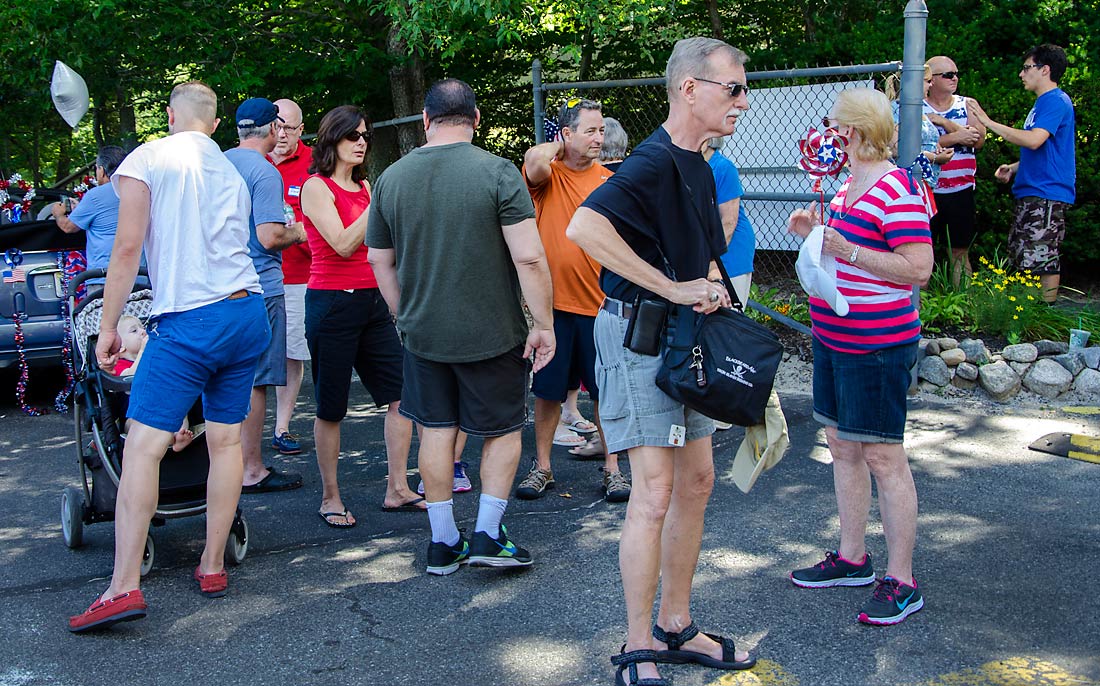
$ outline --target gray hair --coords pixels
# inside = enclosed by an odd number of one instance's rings
[[[100,148],[95,161],[96,166],[103,168],[105,173],[108,177],[112,175],[128,154],[126,150],[121,147],[112,145]]]
[[[614,118],[605,116],[603,119],[605,129],[604,140],[600,155],[600,162],[606,161],[619,160],[625,158],[628,146],[628,137],[622,125]]]
[[[254,138],[259,139],[266,138],[271,132],[276,120],[265,125],[239,127],[237,128],[239,140],[243,141]]]
[[[749,61],[746,53],[718,39],[699,37],[677,40],[666,67],[666,89],[670,99],[675,95],[684,79],[693,77],[712,78],[711,68],[711,57],[717,53],[723,53],[736,65],[743,65]]]
[[[559,128],[569,128],[574,131],[576,130],[582,110],[587,110],[601,112],[601,104],[597,101],[586,99],[580,99],[578,100],[570,100],[565,103],[559,108],[558,117],[558,122]],[[573,103],[572,107],[569,103]]]

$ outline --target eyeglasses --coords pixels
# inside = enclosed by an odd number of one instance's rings
[[[277,124],[276,127],[277,132],[282,132],[287,134],[291,134],[303,128],[304,124],[292,125],[281,124]]]
[[[1028,71],[1033,68],[1040,68],[1047,65],[1039,63],[1035,63],[1033,64],[1024,64],[1022,67],[1022,71]]]
[[[344,135],[344,140],[354,143],[359,141],[360,139],[367,143],[370,143],[372,136],[371,132],[367,131],[352,131]]]
[[[737,98],[742,94],[746,94],[750,91],[747,85],[734,82],[727,83],[719,82],[699,77],[693,77],[695,80],[722,86],[727,89],[731,98]]]
[[[830,118],[829,116],[822,117],[822,122],[823,126],[827,129],[835,129],[841,125],[839,121],[835,119]]]
[[[949,80],[958,78],[960,72],[956,71],[946,71],[948,72],[937,73],[933,73],[932,76],[940,76],[944,78]]]

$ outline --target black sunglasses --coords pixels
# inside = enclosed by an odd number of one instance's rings
[[[361,139],[366,143],[370,143],[372,136],[370,131],[352,131],[344,135],[345,140],[355,143]]]
[[[948,72],[937,73],[933,73],[932,76],[940,76],[948,80],[957,78],[959,75],[959,71],[946,71]]]
[[[1022,71],[1028,71],[1033,68],[1040,68],[1047,65],[1039,63],[1035,63],[1033,64],[1024,64],[1022,67]]]
[[[747,94],[749,91],[749,86],[742,84],[733,82],[727,83],[719,82],[699,77],[691,77],[696,80],[722,86],[728,90],[730,97],[734,98],[739,97],[742,93]]]

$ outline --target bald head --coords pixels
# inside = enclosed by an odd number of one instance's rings
[[[279,99],[274,102],[279,111],[279,115],[287,126],[297,126],[302,124],[303,120],[303,113],[299,106],[293,101],[289,99]]]
[[[957,91],[959,81],[957,75],[958,70],[956,64],[949,58],[945,56],[934,56],[926,62],[931,75],[931,85],[929,91],[929,102],[938,102],[950,97]],[[953,74],[955,78],[945,78],[943,74]]]
[[[298,104],[291,100],[283,98],[275,101],[280,117],[283,121],[276,126],[276,142],[274,150],[270,153],[273,160],[278,164],[297,151],[301,137],[304,131],[302,111]]]
[[[169,103],[169,128],[173,133],[186,130],[202,131],[208,134],[212,133],[217,125],[217,96],[210,87],[200,81],[190,81],[176,86],[171,93]]]

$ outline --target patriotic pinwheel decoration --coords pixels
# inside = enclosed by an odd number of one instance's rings
[[[834,129],[830,128],[820,131],[811,126],[805,138],[799,139],[799,148],[801,156],[799,167],[814,179],[812,190],[819,194],[822,211],[824,211],[824,193],[821,180],[826,176],[837,176],[848,162],[848,156],[843,148],[849,142]]]

